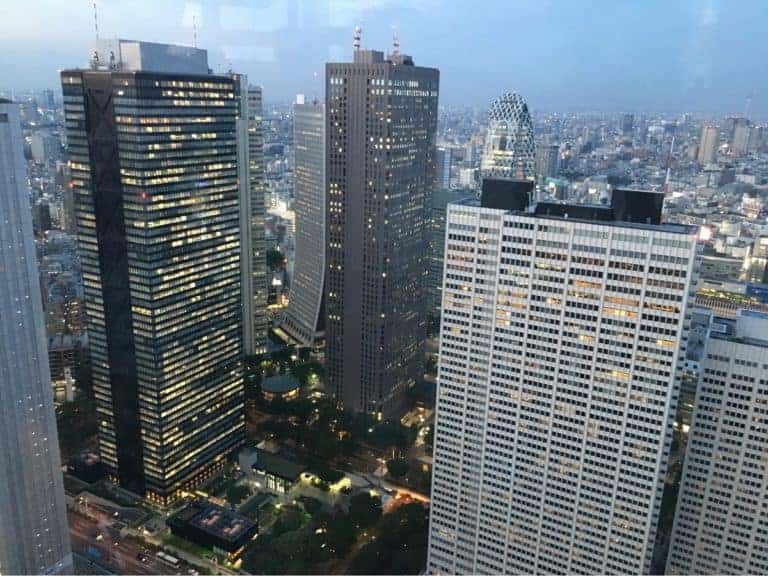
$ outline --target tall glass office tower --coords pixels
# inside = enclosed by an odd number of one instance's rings
[[[353,63],[330,63],[326,65],[327,288],[326,363],[329,388],[349,410],[388,415],[397,413],[402,408],[406,390],[423,373],[423,349],[426,333],[427,206],[434,184],[434,163],[439,75],[438,69],[415,66],[411,57],[396,52],[385,58],[382,52],[356,49]]]
[[[22,136],[17,105],[0,98],[0,459],[0,574],[35,574],[72,573],[72,563],[49,367],[47,345],[36,257]]]
[[[296,216],[296,245],[294,270],[287,312],[283,320],[283,329],[303,346],[313,346],[318,343],[322,335],[324,326],[323,309],[323,296],[325,273],[325,116],[323,102],[305,102],[303,95],[299,95],[293,107],[294,129],[294,208]]]
[[[242,77],[210,74],[205,50],[122,40],[99,43],[93,51],[91,70],[65,70],[61,74],[88,325],[99,426],[100,453],[110,475],[126,489],[164,503],[174,498],[182,487],[198,483],[242,442],[244,436],[242,354],[242,318],[240,272],[240,198],[248,181],[238,178],[238,156],[246,142],[237,135],[244,91]]]

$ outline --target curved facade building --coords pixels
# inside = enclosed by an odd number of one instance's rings
[[[522,180],[535,179],[535,147],[533,127],[527,104],[521,96],[514,92],[506,92],[492,103],[489,113],[489,124],[481,166],[483,178]]]
[[[294,107],[294,187],[296,223],[296,240],[294,274],[291,285],[288,308],[282,324],[283,329],[303,346],[313,347],[322,338],[324,325],[322,310],[325,270],[325,121],[324,104],[319,102],[304,102],[303,95],[298,97]]]

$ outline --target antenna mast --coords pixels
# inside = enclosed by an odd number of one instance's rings
[[[397,29],[393,26],[392,47],[392,55],[399,55],[400,45],[397,33]]]
[[[193,30],[193,47],[197,48],[197,29],[196,18],[196,14],[193,14],[192,18]]]
[[[97,4],[96,0],[93,0],[93,11],[94,17],[95,37],[97,41],[99,38],[98,15],[97,8]]]
[[[360,26],[356,26],[354,31],[353,42],[353,47],[356,52],[360,50],[361,44],[361,39],[362,29]]]

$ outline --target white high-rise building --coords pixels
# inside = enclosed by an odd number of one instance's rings
[[[616,190],[612,206],[578,206],[544,202],[516,211],[455,204],[448,206],[428,567],[430,573],[647,573],[650,568],[679,391],[688,326],[687,309],[697,273],[698,251],[694,227],[660,224],[661,203],[659,194]]]
[[[768,400],[768,314],[742,310],[737,320],[716,318],[711,325],[700,368],[700,378],[697,390],[667,564],[666,574],[768,574]]]
[[[72,557],[69,540],[56,424],[50,378],[44,320],[37,267],[22,136],[17,105],[0,98],[0,462],[0,574],[44,574],[72,572]]]

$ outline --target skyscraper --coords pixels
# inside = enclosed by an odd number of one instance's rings
[[[37,266],[18,106],[0,98],[0,458],[0,574],[39,574],[72,573],[72,564],[56,424],[47,351],[47,343]]]
[[[99,426],[99,450],[109,475],[127,490],[166,503],[183,487],[196,484],[242,442],[244,435],[239,200],[248,181],[238,177],[238,160],[246,143],[237,136],[245,87],[243,77],[209,74],[206,51],[193,48],[121,40],[98,43],[93,53],[91,70],[63,70],[61,76],[85,295],[85,303]]]
[[[768,454],[768,314],[742,311],[737,320],[715,319],[710,328],[700,368],[700,378],[695,401],[666,572],[670,574],[768,574],[768,495],[765,488]]]
[[[731,140],[731,149],[734,155],[741,155],[747,153],[749,149],[750,137],[752,128],[748,119],[740,119],[736,123],[733,132],[733,136]]]
[[[436,148],[435,167],[436,189],[439,190],[448,190],[451,186],[452,148],[448,146],[440,146]]]
[[[469,189],[435,189],[430,198],[429,227],[429,254],[428,277],[427,282],[429,290],[428,300],[429,304],[429,315],[433,318],[439,318],[441,309],[443,276],[443,261],[445,244],[446,217],[448,204],[466,200],[476,197],[475,193]]]
[[[324,329],[323,295],[325,272],[325,118],[324,105],[316,101],[306,103],[303,95],[299,95],[293,107],[294,153],[294,208],[296,220],[295,260],[288,307],[283,324],[284,329],[304,346],[314,346],[321,337]]]
[[[714,162],[716,158],[716,153],[719,143],[719,134],[718,129],[716,126],[705,124],[702,128],[699,145],[697,160],[700,164],[709,164]]]
[[[326,65],[327,286],[326,365],[329,388],[349,410],[393,414],[402,408],[405,390],[422,374],[426,320],[425,283],[428,198],[434,184],[434,162],[439,70],[415,66],[412,58],[396,51],[387,57],[379,51],[355,49],[353,63],[330,63]]]
[[[247,109],[243,109],[248,146],[241,150],[241,154],[247,153],[247,157],[241,157],[241,164],[247,167],[244,176],[248,183],[247,188],[241,189],[244,194],[241,198],[241,236],[242,250],[243,330],[244,350],[246,355],[258,355],[266,353],[269,323],[266,313],[267,303],[267,274],[266,251],[265,211],[264,148],[263,120],[262,115],[262,88],[250,85],[247,90]]]
[[[526,101],[518,94],[513,92],[507,92],[493,102],[489,111],[489,122],[481,166],[482,176],[500,179],[527,180],[535,178],[535,147],[533,127]]]
[[[536,174],[542,181],[548,178],[555,177],[558,173],[559,169],[560,157],[559,145],[553,144],[554,145],[545,146],[538,148],[536,155]]]
[[[677,359],[687,340],[687,308],[697,269],[696,228],[678,225],[660,225],[662,194],[615,190],[612,206],[583,206],[544,202],[519,211],[452,204],[448,210],[428,566],[431,573],[647,573],[650,568],[681,377]]]
[[[621,131],[624,136],[631,136],[633,132],[634,128],[634,115],[630,113],[624,113],[621,118]]]

